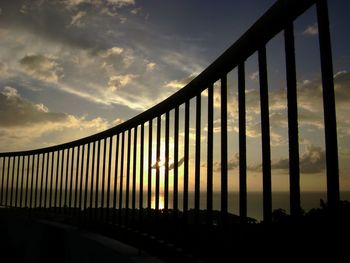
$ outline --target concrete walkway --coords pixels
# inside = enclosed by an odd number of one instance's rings
[[[136,248],[107,237],[98,234],[82,231],[75,227],[55,222],[40,220],[26,219],[15,217],[11,217],[0,215],[0,253],[9,257],[10,262],[46,262],[53,262],[58,263],[67,262],[102,263],[106,262],[131,263],[148,263],[150,262],[160,263],[164,262]]]

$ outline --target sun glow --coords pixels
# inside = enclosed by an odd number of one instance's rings
[[[159,210],[165,209],[164,208],[164,198],[163,194],[160,194],[159,197],[159,201],[158,206],[159,204]],[[156,200],[155,196],[152,196],[152,201],[151,206],[154,210],[156,207]]]

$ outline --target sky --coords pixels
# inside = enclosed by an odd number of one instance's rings
[[[202,71],[242,35],[275,1],[271,0],[223,0],[217,1],[199,0],[34,0],[0,0],[0,148],[2,152],[39,148],[75,140],[107,129],[133,117],[161,101],[177,91]],[[314,7],[295,21],[295,34],[298,88],[301,178],[301,189],[307,191],[325,190],[325,174],[324,139],[317,22]],[[341,190],[350,189],[350,82],[350,39],[348,34],[350,1],[333,0],[328,2],[331,24],[335,86],[337,106]],[[283,35],[279,34],[267,46],[269,77],[273,189],[279,191],[288,190],[288,148]],[[248,190],[255,191],[261,189],[261,153],[259,89],[257,55],[253,54],[246,62],[247,103]],[[236,190],[238,184],[237,73],[234,69],[228,76],[229,90],[229,173],[234,175],[228,178]],[[219,132],[220,122],[219,89],[215,88],[215,127]],[[214,171],[218,176],[220,169],[220,156],[215,154]],[[194,140],[191,136],[190,168],[193,172],[193,150]],[[219,152],[218,133],[215,133],[214,152]],[[201,154],[203,174],[206,168],[205,154]],[[202,134],[205,138],[206,120],[203,116]],[[191,131],[194,135],[194,122],[191,120]],[[195,103],[191,103],[191,117],[193,113]],[[206,102],[203,92],[203,109]],[[204,137],[202,141],[203,149],[206,142]]]

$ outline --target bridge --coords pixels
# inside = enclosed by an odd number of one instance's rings
[[[348,224],[339,223],[345,214],[349,219],[349,213],[342,210],[339,187],[338,149],[331,42],[327,4],[327,0],[278,0],[247,32],[200,74],[183,88],[157,105],[125,122],[103,132],[74,141],[36,150],[0,153],[0,190],[1,218],[26,218],[58,222],[101,234],[121,241],[151,253],[169,262],[189,262],[212,261],[243,256],[247,259],[257,257],[268,259],[278,251],[296,259],[313,249],[335,256],[339,253],[331,249],[332,245],[341,246],[338,236],[350,234]],[[310,8],[317,9],[317,18],[322,81],[327,185],[327,202],[324,213],[320,213],[320,217],[303,217],[300,200],[300,165],[298,129],[298,115],[295,43],[293,23],[302,14]],[[286,81],[288,114],[290,214],[279,223],[274,222],[272,207],[271,148],[269,112],[269,87],[266,45],[280,33],[284,36]],[[260,100],[263,191],[263,220],[259,224],[247,215],[247,157],[246,134],[246,83],[245,62],[256,53],[258,57]],[[239,215],[231,214],[228,199],[228,105],[227,94],[229,88],[227,75],[237,69],[238,87],[239,157]],[[191,107],[195,107],[194,185],[193,208],[189,203],[192,193],[189,189],[190,113]],[[213,204],[214,193],[213,158],[215,142],[220,150],[221,165],[220,174],[220,210],[215,210]],[[214,139],[214,103],[219,103],[221,121],[218,144]],[[206,157],[206,174],[201,173],[201,159]],[[180,142],[180,119],[184,126],[184,140]],[[204,110],[201,103],[205,93],[208,107]],[[207,126],[206,135],[201,131],[204,118]],[[203,137],[207,142],[205,150],[200,143]],[[183,175],[179,176],[179,168],[183,164]],[[219,93],[220,101],[216,101],[215,92]],[[178,148],[183,147],[183,156]],[[174,156],[171,164],[170,153]],[[172,139],[174,147],[169,147]],[[165,164],[160,164],[162,157]],[[164,158],[161,151],[164,147]]]

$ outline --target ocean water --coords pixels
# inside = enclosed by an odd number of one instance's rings
[[[263,213],[263,205],[262,192],[248,192],[247,197],[247,210],[248,216],[262,221]],[[301,206],[306,212],[313,208],[320,208],[320,199],[326,200],[326,192],[301,192]],[[51,206],[60,205],[68,205],[70,200],[73,207],[75,203],[75,194],[73,190],[71,199],[68,191],[62,190],[61,197],[59,190],[52,189],[51,198]],[[50,191],[48,190],[46,194],[47,200],[45,205],[45,191],[42,192],[28,189],[27,196],[27,207],[32,201],[32,207],[39,206],[41,195],[41,206],[50,207],[49,201]],[[273,209],[283,208],[289,214],[289,192],[272,192],[272,203]],[[6,193],[7,195],[7,205],[15,206],[17,191],[17,207],[20,203],[21,193],[15,189],[2,192],[2,205],[6,204]],[[228,192],[228,209],[230,213],[239,214],[239,192]],[[92,207],[95,207],[96,195],[94,194],[91,196],[90,191],[81,190],[77,192],[77,207],[80,199],[84,202],[85,196],[87,200],[87,207],[90,206],[91,197],[92,197]],[[213,192],[213,210],[220,210],[221,198],[220,192]],[[200,192],[200,209],[206,209],[206,192]],[[194,193],[189,191],[188,200],[188,205],[189,209],[194,208]],[[178,192],[178,207],[181,211],[183,207],[183,192]],[[350,191],[348,192],[341,192],[341,200],[346,200],[350,201]],[[159,206],[162,210],[164,206],[164,196],[161,191],[159,199]],[[168,207],[173,209],[173,195],[170,191],[169,196]],[[147,207],[148,200],[147,193],[143,193],[143,208]],[[109,206],[113,207],[114,194],[111,190],[109,197]],[[25,206],[26,194],[23,188],[21,206]],[[135,192],[136,208],[139,208],[139,192]],[[100,191],[98,195],[98,206],[102,205],[102,192]],[[151,207],[155,208],[155,196],[152,191],[151,202]],[[123,191],[122,199],[123,207],[125,207],[126,193]],[[105,190],[104,199],[104,207],[107,207],[107,193]],[[118,192],[116,196],[116,207],[118,208],[120,193]],[[130,190],[129,195],[129,208],[132,204],[132,194]]]

